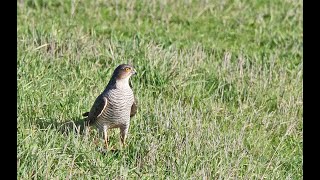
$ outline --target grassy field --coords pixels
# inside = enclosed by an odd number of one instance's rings
[[[18,179],[143,179],[302,179],[302,128],[302,84],[303,80],[302,65],[303,51],[302,32],[302,1],[284,0],[260,0],[254,1],[224,0],[220,1],[168,0],[109,0],[18,0],[17,5],[18,34],[17,45],[18,56],[17,63],[18,100],[17,153]],[[138,113],[131,121],[127,148],[118,151],[102,153],[99,149],[104,146],[102,138],[97,146],[93,141],[98,134],[94,131],[84,134],[81,128],[83,120],[81,114],[89,110],[95,99],[107,84],[114,68],[120,63],[133,63],[139,74],[132,79],[135,94],[139,101]],[[119,129],[110,132],[110,145],[119,149]]]

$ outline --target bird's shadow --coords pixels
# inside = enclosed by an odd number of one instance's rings
[[[86,130],[88,126],[89,128],[87,121],[86,123],[85,118],[82,118],[76,117],[66,120],[61,121],[63,122],[54,121],[50,121],[42,119],[37,119],[36,121],[36,125],[41,129],[55,129],[61,133],[64,134],[69,134],[75,132],[78,134],[82,135],[86,133]]]
[[[89,126],[87,121],[86,123],[85,118],[83,118],[76,117],[68,120],[65,120],[61,122],[56,121],[52,120],[51,121],[43,119],[37,119],[36,121],[36,125],[41,129],[54,129],[63,134],[66,135],[73,133],[80,135],[88,135],[89,133]],[[97,151],[106,156],[109,152],[110,153],[118,157],[121,151],[122,150],[116,149],[109,149],[108,151],[102,147],[97,146]]]

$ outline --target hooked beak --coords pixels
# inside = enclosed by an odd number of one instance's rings
[[[134,68],[132,71],[133,76],[134,75],[138,74],[137,73],[137,72]]]

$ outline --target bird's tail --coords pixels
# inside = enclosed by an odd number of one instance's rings
[[[83,117],[87,117],[89,114],[89,112],[86,112],[82,114]]]

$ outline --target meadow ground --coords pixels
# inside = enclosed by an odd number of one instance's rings
[[[302,128],[302,81],[302,48],[302,1],[280,0],[253,1],[225,0],[220,1],[164,0],[107,0],[18,0],[17,5],[18,12],[17,67],[18,97],[17,152],[18,179],[28,179],[35,177],[42,179],[189,179],[302,179]],[[80,129],[82,122],[81,113],[89,110],[96,97],[105,87],[113,70],[119,63],[133,63],[139,74],[132,79],[135,94],[140,102],[138,112],[131,122],[127,148],[120,151],[103,153],[98,149],[103,146],[103,139],[97,145],[92,142],[97,132],[83,133]],[[119,148],[119,130],[113,130],[110,134],[110,145]]]

